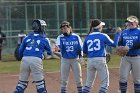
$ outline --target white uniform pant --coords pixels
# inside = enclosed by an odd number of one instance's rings
[[[93,58],[88,58],[87,73],[87,77],[85,86],[89,87],[90,88],[91,88],[95,80],[97,72],[98,72],[99,76],[101,80],[101,88],[105,88],[107,91],[109,84],[109,75],[108,68],[106,62],[106,58],[104,57],[97,57]]]
[[[133,57],[129,57],[126,56],[122,57],[120,67],[120,82],[123,82],[121,83],[126,82],[127,82],[128,78],[128,76],[130,73],[131,72],[133,78],[134,84],[140,84],[140,56]]]
[[[24,81],[28,81],[28,80],[30,73],[32,73],[33,81],[39,81],[44,79],[43,68],[43,66],[42,59],[37,57],[31,57],[33,56],[29,57],[23,57],[21,62],[20,69],[20,73],[19,80]]]
[[[66,89],[67,86],[69,74],[70,73],[70,69],[72,69],[72,71],[73,71],[77,86],[77,87],[81,87],[82,85],[82,77],[81,66],[77,59],[70,59],[62,58],[61,61],[61,87],[65,87]]]

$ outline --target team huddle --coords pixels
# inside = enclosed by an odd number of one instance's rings
[[[99,93],[107,93],[107,92],[109,85],[109,74],[108,67],[106,61],[106,45],[117,48],[116,53],[122,57],[121,60],[120,70],[119,89],[120,93],[126,93],[127,91],[127,86],[128,76],[130,72],[131,71],[133,78],[134,85],[134,89],[135,93],[140,93],[140,72],[139,74],[140,68],[140,31],[138,23],[138,18],[135,16],[130,16],[126,19],[125,23],[127,28],[122,31],[120,27],[116,28],[116,33],[113,41],[107,34],[103,33],[102,34],[103,27],[105,23],[98,19],[93,19],[91,22],[90,27],[90,31],[86,38],[85,39],[83,43],[80,37],[80,36],[73,32],[73,30],[69,22],[65,21],[61,22],[60,29],[62,33],[57,38],[57,45],[55,48],[55,50],[51,50],[51,48],[49,40],[46,35],[45,32],[47,25],[45,21],[44,20],[36,19],[32,22],[32,26],[33,32],[26,36],[20,46],[19,51],[19,56],[22,57],[20,68],[20,71],[19,80],[15,90],[14,93],[24,93],[25,89],[27,88],[29,75],[32,73],[33,81],[36,85],[37,93],[48,93],[46,88],[45,81],[43,73],[43,64],[42,60],[44,57],[43,52],[47,52],[48,55],[52,55],[53,51],[54,53],[60,51],[61,55],[61,69],[60,73],[61,77],[61,86],[60,93],[67,93],[68,78],[69,76],[70,70],[72,70],[74,74],[75,82],[76,80],[77,89],[78,93],[92,93],[91,89],[94,83],[96,77],[97,71],[101,80],[101,85],[99,91]],[[84,56],[87,56],[87,71],[86,82],[84,85],[82,79],[82,75],[81,62],[84,62]]]

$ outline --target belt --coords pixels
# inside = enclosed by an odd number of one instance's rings
[[[129,57],[135,57],[140,55],[125,55]]]

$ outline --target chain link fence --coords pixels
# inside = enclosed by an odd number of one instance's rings
[[[86,36],[89,31],[90,19],[97,18],[103,20],[106,24],[104,31],[105,31],[108,25],[111,24],[113,28],[119,26],[123,27],[124,26],[124,22],[127,16],[132,15],[136,15],[139,19],[140,15],[140,1],[123,1],[109,0],[106,2],[105,0],[101,1],[92,0],[86,1],[88,0],[74,1],[75,0],[67,1],[35,1],[31,0],[21,1],[6,1],[2,0],[1,2],[0,0],[0,12],[1,10],[0,17],[0,25],[2,28],[2,32],[6,33],[7,38],[5,42],[4,43],[3,52],[1,53],[6,54],[14,54],[14,51],[17,45],[18,36],[17,38],[18,33],[22,30],[24,30],[27,35],[32,29],[31,22],[32,24],[33,19],[42,19],[46,21],[48,25],[48,28],[46,32],[50,38],[55,38],[61,33],[59,29],[59,26],[62,21],[66,20],[70,22],[73,29],[75,33],[77,33],[82,36]]]

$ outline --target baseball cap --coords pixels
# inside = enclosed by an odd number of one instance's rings
[[[67,21],[63,21],[60,25],[60,29],[61,28],[65,26],[69,27],[70,25],[71,24]]]
[[[94,19],[93,21],[92,19],[92,27],[96,29],[100,27],[105,25],[105,22],[103,22],[98,19]]]
[[[125,22],[133,22],[131,23],[136,22],[138,23],[138,18],[135,16],[131,16],[127,18]]]

